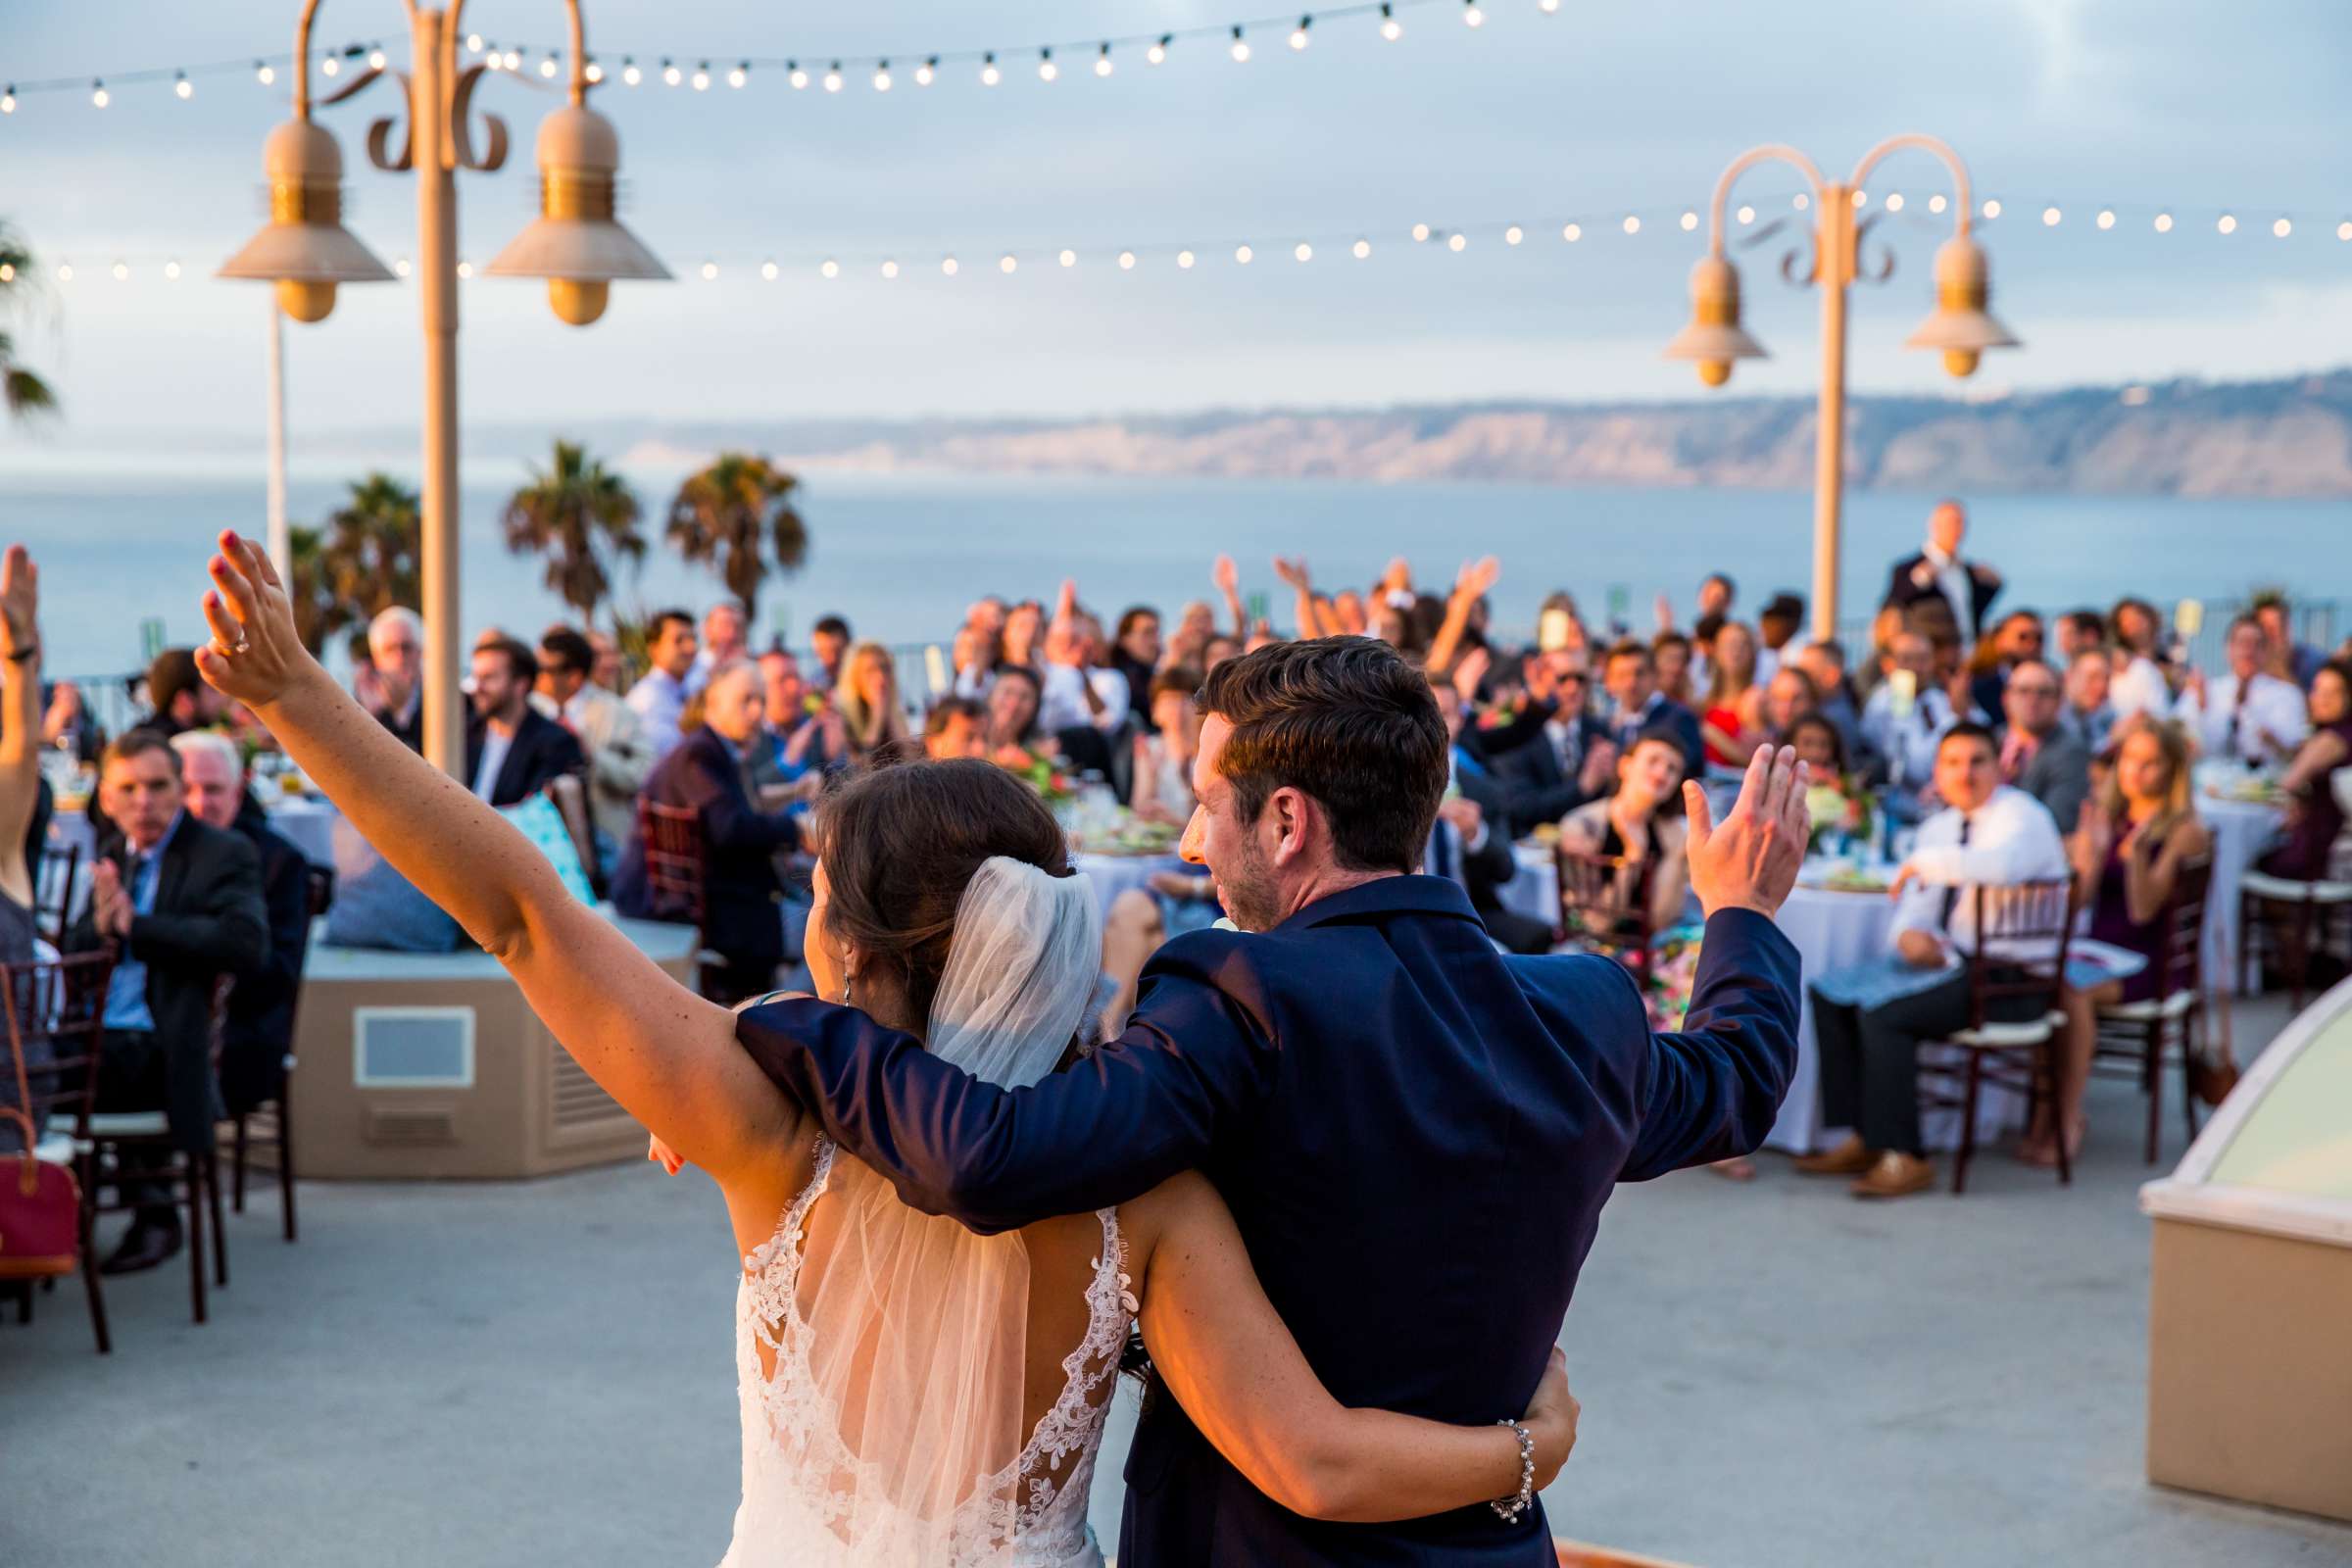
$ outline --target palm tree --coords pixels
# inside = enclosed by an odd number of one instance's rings
[[[512,554],[547,556],[545,584],[590,622],[612,592],[613,573],[623,560],[635,565],[647,548],[637,526],[641,514],[639,502],[624,480],[585,454],[583,446],[557,439],[551,468],[533,471],[532,482],[512,495],[503,516],[507,543]]]
[[[12,335],[0,330],[0,403],[12,418],[22,419],[36,414],[53,412],[57,407],[55,393],[41,377],[19,363]],[[13,306],[36,275],[33,256],[26,244],[4,222],[0,222],[0,306]]]
[[[364,622],[394,604],[416,608],[421,600],[420,518],[418,496],[385,473],[373,472],[349,486],[350,498],[317,529],[300,528],[289,530],[292,583],[298,629],[315,652],[339,629]]]
[[[799,480],[760,456],[723,452],[710,466],[685,480],[670,505],[666,533],[688,561],[714,564],[727,588],[742,604],[747,621],[755,621],[756,596],[772,568],[790,574],[804,563],[808,546],[804,522],[791,501]]]

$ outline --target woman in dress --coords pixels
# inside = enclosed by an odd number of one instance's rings
[[[2115,648],[2113,659],[2114,671],[2109,690],[2109,704],[2116,721],[2141,712],[2162,718],[2171,712],[2173,694],[2166,674],[2159,661],[2164,622],[2155,608],[2144,600],[2127,597],[2117,603],[2110,613],[2110,627]]]
[[[1649,873],[1648,924],[1651,932],[1661,932],[1680,922],[1689,887],[1685,847],[1687,824],[1681,814],[1683,756],[1671,732],[1647,729],[1618,761],[1615,787],[1610,795],[1571,811],[1560,823],[1560,847],[1584,854],[1645,862]],[[1627,868],[1628,891],[1639,870]]]
[[[2311,730],[2279,782],[2288,799],[2284,841],[2263,858],[2259,867],[2268,874],[2299,881],[2316,881],[2329,876],[2331,852],[2346,826],[2346,813],[2332,787],[2332,774],[2352,762],[2352,663],[2339,660],[2325,662],[2314,679],[2308,699]]]
[[[604,918],[566,895],[543,856],[505,820],[368,718],[301,647],[277,573],[257,547],[224,533],[203,608],[215,641],[198,655],[207,681],[255,710],[359,831],[507,967],[541,1019],[593,1079],[680,1156],[713,1174],[727,1201],[740,1269],[736,1333],[745,1488],[726,1563],[735,1568],[1095,1568],[1102,1560],[1084,1517],[1110,1384],[1131,1322],[1139,1321],[1157,1369],[1218,1449],[1285,1507],[1323,1518],[1409,1518],[1513,1494],[1523,1454],[1517,1435],[1337,1406],[1263,1298],[1232,1221],[1204,1178],[1181,1175],[1136,1202],[986,1238],[903,1206],[888,1183],[832,1146],[734,1042],[734,1016],[670,980]],[[1094,900],[1043,804],[998,769],[975,760],[887,766],[862,775],[823,803],[806,956],[820,994],[858,1004],[992,1083],[1034,1084],[1073,1051],[1100,961]],[[1549,1377],[1529,1419],[1542,1480],[1572,1441],[1573,1403]]]
[[[2068,849],[2082,906],[2091,910],[2087,936],[2145,957],[2148,965],[2132,975],[2087,989],[2066,988],[2062,1000],[2069,1020],[2053,1108],[2045,1103],[2020,1149],[2020,1157],[2039,1166],[2057,1163],[2056,1128],[2064,1128],[2069,1161],[2079,1154],[2086,1125],[2080,1106],[2096,1040],[2096,1012],[2100,1006],[2152,1000],[2163,990],[2170,936],[2167,916],[2182,865],[2211,857],[2212,836],[2192,809],[2188,743],[2179,725],[2137,714],[2116,731],[2114,764],[2099,794],[2085,802]]]
[[[35,956],[35,849],[28,843],[41,793],[42,711],[37,606],[37,572],[24,545],[11,545],[0,559],[0,963],[24,964]],[[19,1107],[15,1074],[0,1060],[0,1106]],[[25,1039],[28,1078],[49,1062],[36,1034]],[[0,1152],[21,1150],[21,1131],[12,1120],[0,1120]]]
[[[1149,711],[1152,729],[1135,736],[1132,808],[1139,817],[1179,825],[1190,819],[1195,806],[1190,777],[1202,721],[1194,699],[1204,679],[1199,669],[1177,666],[1162,670],[1150,681]]]
[[[1052,741],[1038,730],[1038,718],[1042,705],[1042,687],[1036,672],[1027,664],[1001,664],[985,701],[984,754],[1001,765],[1023,770],[1032,764],[1038,752],[1052,750]]]
[[[1714,638],[1702,727],[1706,761],[1712,765],[1743,768],[1763,740],[1756,719],[1760,697],[1755,680],[1758,645],[1753,631],[1740,621],[1725,621]]]
[[[1679,631],[1669,629],[1658,633],[1651,644],[1656,675],[1657,689],[1678,706],[1690,708],[1694,706],[1691,675],[1693,650],[1690,639]]]
[[[894,662],[884,645],[870,641],[858,643],[847,659],[836,703],[844,719],[853,760],[866,762],[887,748],[895,753],[911,738],[897,685]]]

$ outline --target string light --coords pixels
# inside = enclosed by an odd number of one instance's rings
[[[1176,260],[1179,270],[1191,270],[1195,265],[1196,260],[1195,253],[1188,249],[1179,251]]]
[[[2236,227],[2236,220],[2232,215],[2225,214],[2219,220],[2217,225],[2218,231],[2225,236],[2233,233]]]
[[[749,62],[740,62],[737,67],[730,71],[727,78],[730,88],[742,89],[748,81]]]
[[[1430,225],[1425,222],[1416,222],[1411,229],[1411,236],[1415,242],[1426,242],[1431,234]]]
[[[1808,193],[1798,192],[1792,198],[1791,204],[1794,210],[1801,212],[1807,210],[1810,205],[1810,199]]]
[[[274,70],[269,63],[257,61],[255,65],[255,74],[259,82],[266,86],[270,84],[274,81],[275,75]]]
[[[779,275],[779,269],[777,264],[771,259],[762,262],[760,271],[763,280],[774,281]]]
[[[339,74],[340,62],[334,55],[329,54],[321,57],[319,69],[324,75],[331,77]]]
[[[1351,253],[1356,260],[1364,260],[1370,257],[1372,248],[1367,238],[1358,237],[1351,247]]]
[[[69,282],[73,280],[74,270],[70,263],[61,263],[56,270],[56,275],[61,282]]]
[[[126,281],[129,275],[129,269],[125,263],[119,260],[111,267],[112,274],[117,281]]]
[[[1122,251],[1117,258],[1117,264],[1122,270],[1132,270],[1135,267],[1137,258],[1133,251]]]
[[[586,80],[591,84],[601,83],[605,78],[606,74],[602,65],[592,60],[584,66],[583,74]]]
[[[1857,188],[1850,193],[1851,206],[1858,210],[1864,208],[1868,201],[1868,194],[1866,190]]]
[[[482,52],[484,45],[482,34],[475,32],[468,35],[466,41],[466,47],[469,53],[478,54]]]
[[[511,72],[519,70],[521,62],[520,50],[514,48],[509,48],[504,55],[504,68]]]
[[[1524,232],[1519,225],[1513,224],[1505,229],[1503,237],[1507,245],[1516,246],[1523,242]]]
[[[1311,261],[1313,255],[1312,246],[1305,242],[1299,242],[1294,249],[1295,260],[1302,264]]]
[[[1948,205],[1947,198],[1943,195],[1939,193],[1931,196],[1928,204],[1930,213],[1939,215],[1945,211]]]
[[[918,67],[914,74],[914,79],[918,87],[927,87],[933,84],[937,74],[937,60],[935,56]]]
[[[180,72],[175,77],[174,86],[175,96],[184,101],[192,98],[194,88],[184,72]]]
[[[1237,247],[1234,256],[1237,264],[1247,266],[1253,260],[1254,253],[1251,247],[1246,243]]]
[[[487,57],[484,69],[489,72],[496,73],[504,70],[504,62],[503,55],[493,49]]]
[[[1250,49],[1244,36],[1244,28],[1236,24],[1231,29],[1232,42],[1230,48],[1231,58],[1237,63],[1245,63],[1250,58]]]
[[[368,61],[370,69],[378,71],[384,70],[387,63],[387,57],[383,49],[377,47],[370,50],[368,57]]]
[[[1560,0],[1539,0],[1539,10],[1542,14],[1548,15],[1556,14],[1560,8]]]
[[[1001,272],[1009,275],[1017,270],[1017,259],[1012,254],[1008,253],[1001,257],[999,265]]]
[[[1149,65],[1155,66],[1163,64],[1167,58],[1169,45],[1172,40],[1172,35],[1164,35],[1152,43],[1147,53],[1147,60]]]
[[[683,78],[680,70],[672,63],[665,59],[662,63],[662,78],[665,84],[672,87],[678,86]]]
[[[397,276],[404,278],[410,275],[412,270],[412,264],[406,256],[395,259],[394,270]]]
[[[1750,205],[1743,205],[1737,210],[1736,218],[1739,222],[1743,225],[1751,224],[1755,217],[1755,209]]]
[[[715,280],[718,274],[718,267],[714,261],[706,261],[701,265],[700,275],[707,281]]]
[[[2002,210],[2000,202],[1996,199],[1987,199],[1982,204],[1981,211],[1983,218],[1989,220],[1998,219]]]
[[[1698,220],[1695,211],[1686,210],[1680,217],[1680,225],[1685,232],[1691,231],[1696,228]]]
[[[91,101],[94,107],[100,109],[106,108],[110,101],[110,96],[102,81],[94,81],[91,96]]]
[[[1467,240],[1465,235],[1458,231],[1451,234],[1446,241],[1449,250],[1457,254],[1462,252],[1466,247]]]
[[[2097,227],[2102,230],[2112,229],[2116,220],[2116,217],[2112,209],[2102,209],[2097,215],[2095,220]]]
[[[1464,0],[1463,21],[1466,26],[1476,28],[1482,25],[1485,20],[1485,15],[1476,0]]]
[[[2044,209],[2041,218],[2045,226],[2054,227],[2060,223],[2062,215],[2060,209],[2054,205]]]
[[[787,61],[788,83],[795,90],[805,90],[808,84],[809,78],[808,73],[794,61]]]
[[[1622,228],[1627,235],[1634,235],[1639,233],[1641,226],[1641,220],[1638,216],[1629,215],[1623,220]]]
[[[14,282],[16,274],[16,270],[13,264],[0,262],[0,283]]]
[[[1060,266],[1065,269],[1073,268],[1077,262],[1077,255],[1073,250],[1065,248],[1058,253],[1057,259]]]
[[[838,93],[842,88],[844,79],[840,61],[835,61],[828,67],[822,82],[825,91],[829,93]]]
[[[881,61],[872,76],[872,87],[878,92],[886,92],[891,89],[892,81],[888,61]]]
[[[2175,224],[2171,213],[2160,212],[2153,220],[2153,228],[2160,233],[2169,232]]]
[[[993,87],[1001,82],[1001,73],[996,63],[996,56],[992,53],[984,56],[983,67],[980,73],[980,82],[987,87]]]
[[[942,263],[942,270],[945,275],[952,276],[956,275],[958,270],[957,260],[952,255],[945,258]]]
[[[181,267],[177,259],[168,260],[164,268],[164,274],[167,280],[175,281],[181,276]]]
[[[698,92],[708,91],[711,78],[707,62],[702,62],[692,74],[691,83],[694,90]]]
[[[822,277],[830,280],[838,277],[840,270],[839,265],[835,260],[827,259],[821,265],[819,270]]]
[[[1401,38],[1403,31],[1402,24],[1395,18],[1392,4],[1383,3],[1380,8],[1382,20],[1380,30],[1382,36],[1386,41],[1394,42]]]
[[[559,67],[556,57],[551,53],[540,62],[539,73],[543,79],[552,79],[558,74]]]
[[[2292,224],[2288,219],[2281,217],[2276,220],[2273,226],[2273,231],[2276,237],[2284,238],[2290,236],[2292,229]]]
[[[881,264],[880,272],[885,279],[895,279],[900,273],[899,264],[894,260],[886,260]]]
[[[2336,236],[2340,241],[2352,242],[2352,220],[2345,220],[2338,223],[2336,230]]]
[[[473,274],[473,268],[469,261],[461,261],[457,264],[456,270],[457,276],[462,279],[470,279]]]
[[[1101,48],[1094,66],[1095,74],[1099,77],[1107,77],[1112,74],[1114,69],[1110,54],[1110,45],[1105,41]]]
[[[1581,225],[1575,222],[1570,222],[1564,225],[1562,232],[1562,237],[1565,242],[1575,243],[1581,239],[1582,233]]]
[[[1289,37],[1289,45],[1295,51],[1302,51],[1307,48],[1310,40],[1309,33],[1312,19],[1308,16],[1302,16],[1298,25],[1294,28]]]
[[[1884,205],[1886,211],[1890,213],[1901,212],[1905,204],[1905,198],[1901,193],[1895,192],[1888,195],[1886,199]]]
[[[1043,48],[1040,52],[1040,63],[1037,71],[1042,81],[1051,82],[1057,78],[1058,69],[1052,57],[1051,48]]]

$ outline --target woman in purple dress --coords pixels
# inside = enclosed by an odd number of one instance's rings
[[[2089,937],[2146,957],[2147,965],[2132,975],[2085,989],[2067,987],[2063,995],[2068,1023],[2052,1117],[2046,1104],[2019,1152],[2031,1164],[2056,1163],[2055,1128],[2064,1128],[2070,1161],[2080,1151],[2085,1125],[2080,1107],[2095,1044],[2097,1007],[2155,999],[2163,989],[2172,903],[2182,865],[2211,856],[2212,837],[2191,807],[2188,744],[2180,726],[2138,714],[2117,727],[2114,768],[2100,793],[2084,803],[2068,850],[2082,905],[2090,910]]]
[[[2284,839],[2260,861],[2261,871],[2296,881],[2316,881],[2328,876],[2331,850],[2346,827],[2346,814],[2332,788],[2332,774],[2352,762],[2352,662],[2334,659],[2323,665],[2314,680],[2309,697],[2311,730],[2279,783],[2289,798]]]

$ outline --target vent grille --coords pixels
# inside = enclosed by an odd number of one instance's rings
[[[446,1110],[416,1110],[369,1107],[367,1128],[368,1142],[380,1146],[410,1148],[454,1146],[458,1141],[454,1114]]]
[[[565,1130],[615,1119],[627,1120],[627,1113],[565,1053],[558,1049],[554,1064],[553,1124],[557,1130]]]

